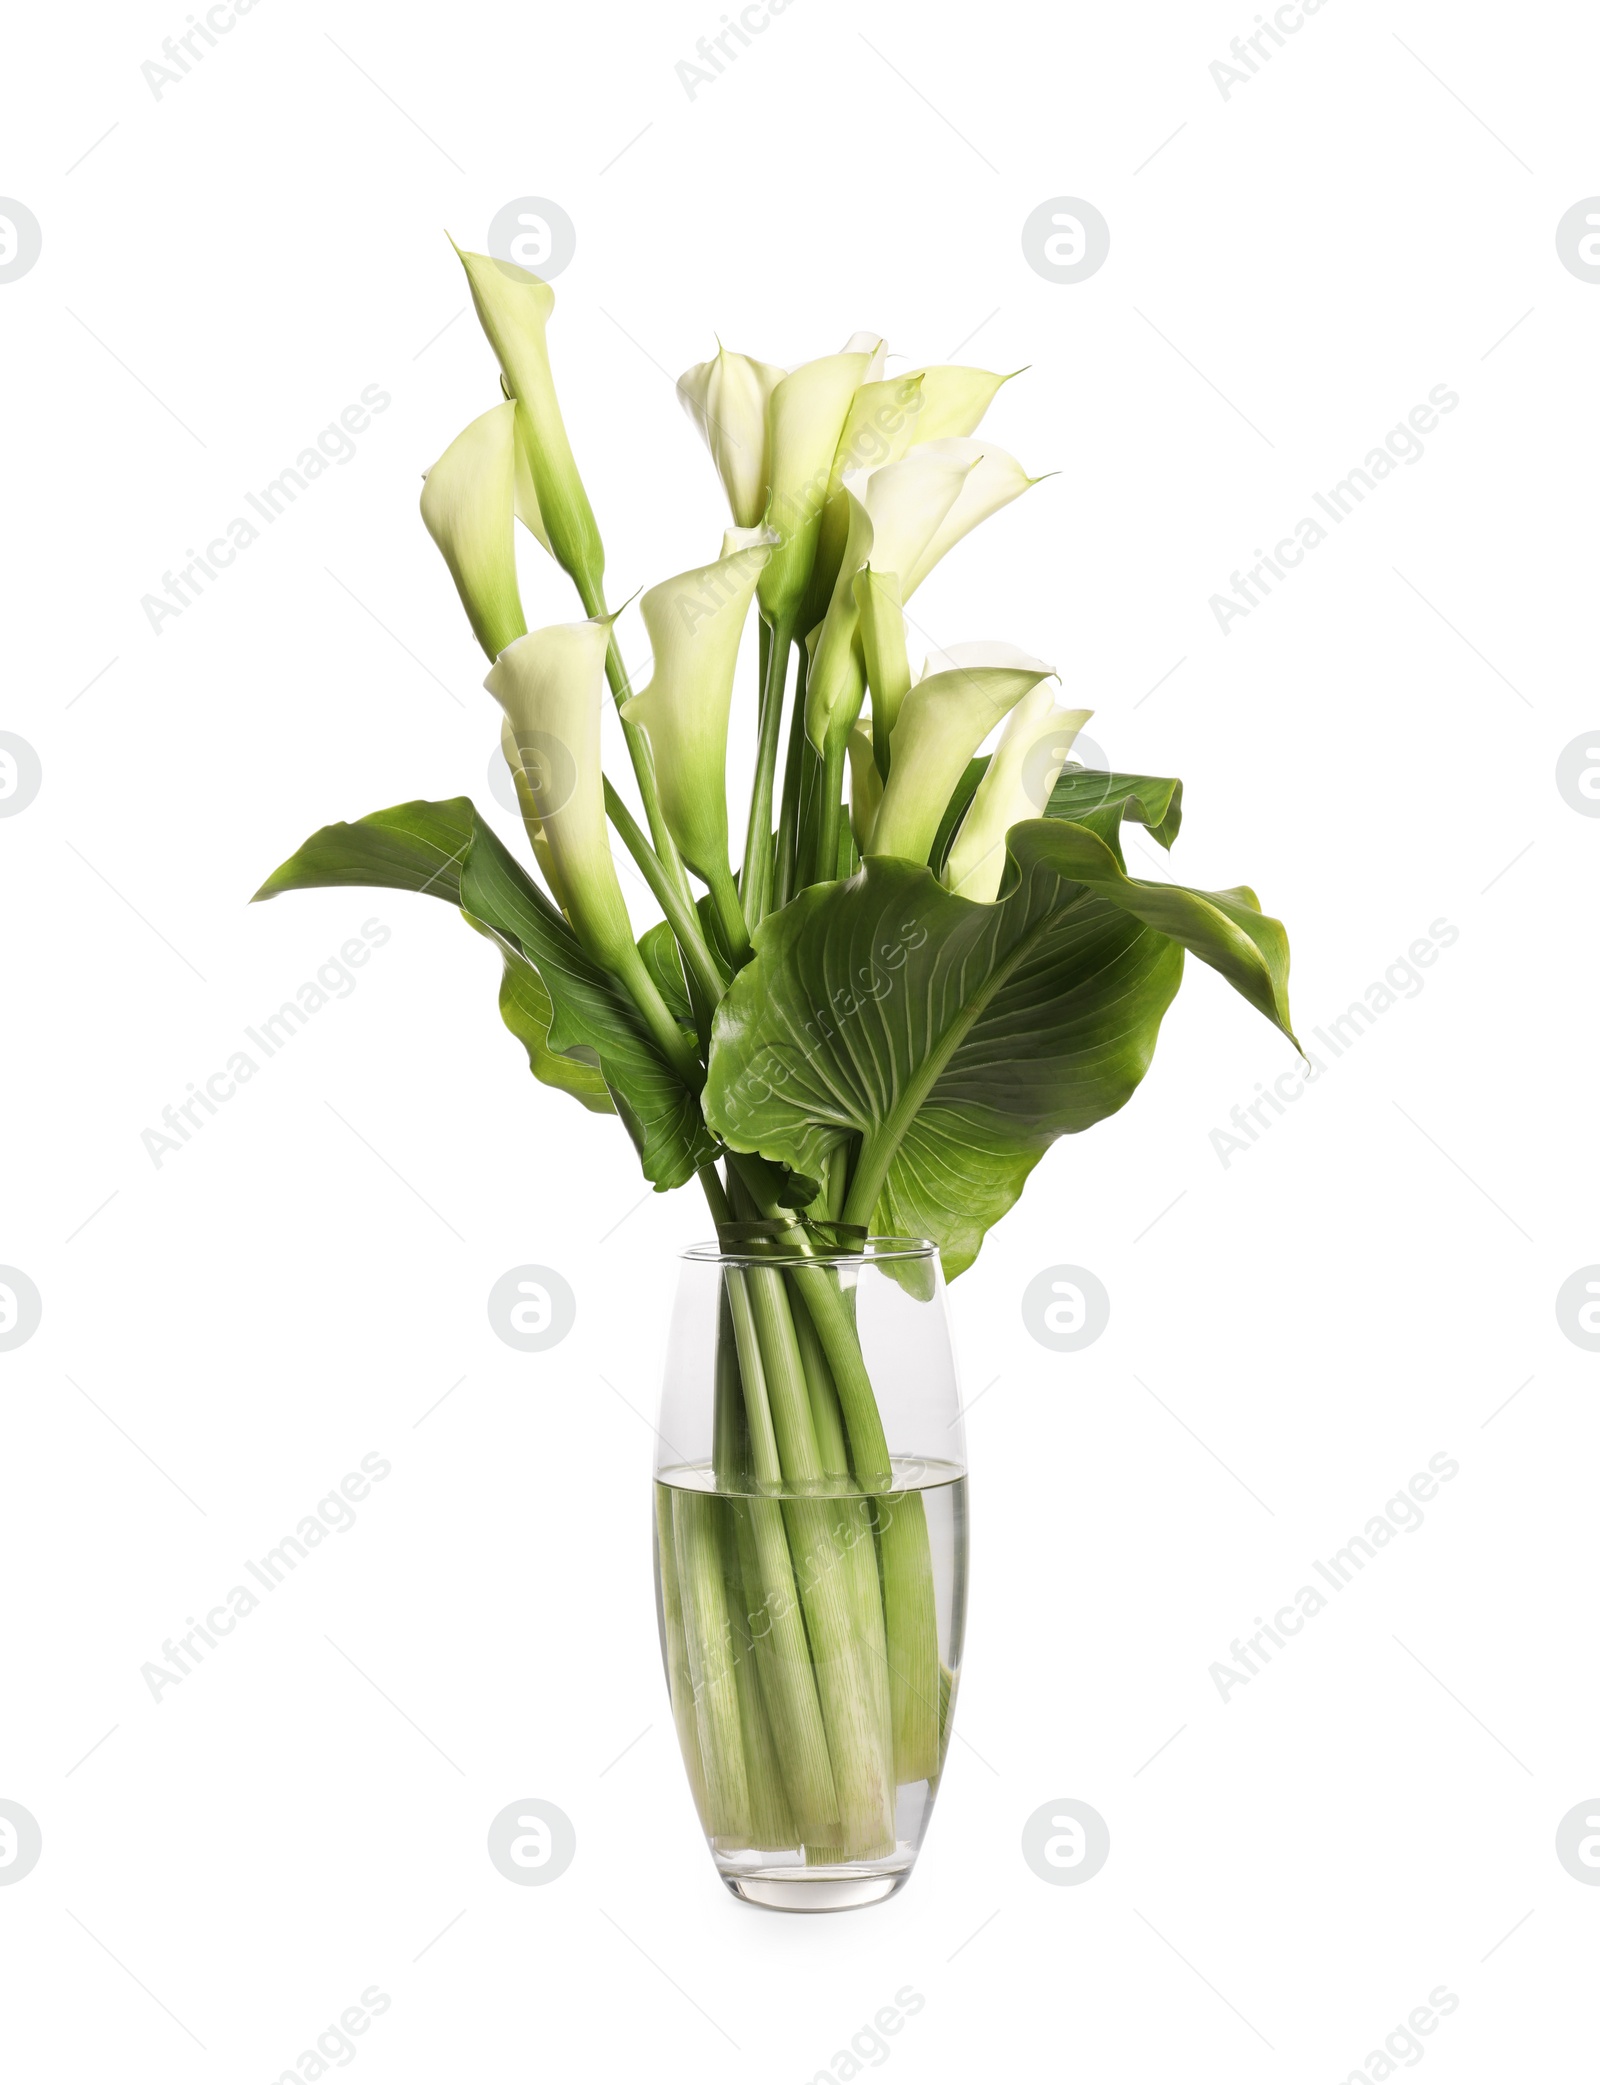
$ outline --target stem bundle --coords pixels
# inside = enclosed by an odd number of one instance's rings
[[[883,1429],[846,1296],[832,1267],[788,1256],[724,1268],[717,1339],[714,1490],[658,1489],[663,1611],[674,1716],[705,1830],[719,1847],[802,1853],[810,1865],[883,1858],[895,1852],[897,1788],[938,1776],[941,1754],[940,1678],[933,1568],[922,1498],[895,1491]],[[726,1222],[730,1206],[714,1174],[706,1185],[715,1212]]]

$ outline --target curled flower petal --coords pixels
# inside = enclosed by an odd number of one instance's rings
[[[763,615],[776,627],[792,627],[806,595],[816,554],[822,514],[832,487],[833,460],[851,401],[871,358],[865,352],[849,352],[805,363],[776,385],[768,404],[771,487],[766,519],[780,541],[760,579],[759,594]]]
[[[513,523],[514,493],[514,406],[507,401],[469,423],[426,474],[420,504],[423,521],[448,566],[476,637],[491,660],[527,630],[517,584]]]
[[[458,250],[482,328],[500,364],[505,384],[516,404],[516,425],[543,531],[535,527],[586,599],[600,600],[605,558],[599,531],[565,431],[549,361],[545,327],[555,302],[554,294],[542,280],[509,262]]]
[[[605,658],[612,618],[546,627],[518,638],[498,656],[483,684],[501,704],[513,732],[518,761],[553,866],[552,888],[582,942],[596,959],[623,973],[636,967],[637,951],[610,850],[606,826],[600,742]]]
[[[998,743],[952,845],[942,876],[946,886],[958,895],[984,904],[994,901],[1004,868],[1006,834],[1019,821],[1042,816],[1077,733],[1093,714],[1090,710],[1058,708],[1048,683],[1040,682],[1021,698],[1008,717]]]
[[[982,645],[960,646],[929,660],[929,671],[906,694],[892,737],[892,763],[872,835],[872,852],[925,862],[952,793],[982,740],[1038,682],[1050,676],[1055,669],[1008,646]]]
[[[719,345],[717,356],[686,371],[676,384],[680,400],[700,430],[721,479],[736,527],[756,528],[765,512],[770,488],[767,407],[771,394],[787,373],[782,368],[727,350]]]
[[[677,575],[647,591],[640,604],[654,655],[651,683],[625,705],[623,715],[643,728],[650,739],[663,814],[685,862],[708,884],[728,878],[728,827],[725,782],[727,728],[740,640],[759,578],[773,550],[768,531],[734,529],[725,534],[722,557],[712,564]]]
[[[911,571],[901,570],[903,598],[908,601],[932,569],[951,548],[981,522],[1040,481],[1029,477],[1014,457],[998,447],[966,439],[952,439],[924,444],[911,454],[927,459],[935,456],[951,464],[965,462],[969,467],[960,492]]]

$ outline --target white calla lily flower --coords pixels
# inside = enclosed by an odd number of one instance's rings
[[[426,474],[420,503],[422,518],[451,573],[475,635],[491,660],[527,630],[517,583],[513,526],[515,463],[514,405],[507,401],[469,423]]]
[[[904,458],[879,469],[849,487],[857,492],[873,523],[872,562],[877,570],[903,575],[915,574],[962,495],[967,480],[978,465],[979,456],[954,453],[977,445],[951,441],[916,445]]]
[[[851,402],[872,357],[864,351],[853,351],[805,363],[776,385],[768,402],[771,487],[766,519],[780,540],[760,580],[759,595],[763,613],[775,629],[791,629],[807,592],[815,559],[822,513],[830,493],[834,458]]]
[[[994,901],[1004,868],[1006,835],[1017,822],[1042,816],[1076,736],[1093,712],[1057,706],[1048,682],[1040,682],[1019,701],[1008,717],[997,746],[953,842],[942,877],[948,889],[980,904]]]
[[[872,852],[925,862],[954,789],[982,741],[1031,689],[1056,669],[1007,645],[978,643],[931,655],[923,676],[906,695],[892,735],[892,764],[872,834]]]
[[[886,357],[886,340],[873,331],[857,331],[852,334],[845,344],[844,353],[866,353],[869,359],[862,381],[868,383],[875,382],[883,376]]]
[[[717,356],[686,371],[677,381],[678,397],[702,434],[722,482],[736,527],[747,530],[759,526],[767,505],[770,484],[767,406],[772,393],[787,373],[784,369],[726,349],[719,343]]]
[[[911,455],[968,466],[960,493],[910,571],[902,571],[902,598],[908,601],[941,558],[972,529],[1041,480],[1030,478],[1013,456],[996,446],[967,439],[954,438],[920,445]]]
[[[586,601],[600,601],[605,561],[600,534],[566,434],[550,367],[545,329],[556,299],[549,286],[530,272],[498,259],[457,249],[483,330],[500,363],[505,385],[516,404],[516,427],[528,470],[533,506],[522,516],[573,578]]]
[[[725,772],[728,723],[740,640],[758,581],[776,541],[766,529],[732,529],[725,533],[722,555],[715,563],[677,575],[647,591],[640,605],[654,655],[651,682],[624,706],[623,717],[642,727],[650,739],[663,814],[685,862],[708,885],[727,921],[738,917],[738,901],[729,866]]]
[[[518,762],[550,858],[553,892],[590,955],[623,975],[631,975],[639,959],[607,836],[600,740],[605,659],[612,617],[546,627],[519,638],[499,654],[483,684],[500,703],[511,728]]]

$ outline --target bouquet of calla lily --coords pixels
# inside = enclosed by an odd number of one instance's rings
[[[1004,643],[964,643],[912,670],[911,596],[974,527],[1039,482],[976,430],[1006,378],[974,368],[932,366],[886,377],[882,341],[868,334],[792,371],[720,348],[677,386],[720,475],[732,517],[718,555],[645,590],[638,606],[653,658],[647,683],[632,687],[606,600],[602,541],[563,423],[546,347],[553,292],[515,265],[461,253],[475,308],[500,367],[503,400],[471,421],[426,474],[421,509],[483,651],[533,866],[518,862],[467,798],[411,802],[317,831],[257,895],[335,884],[387,885],[448,900],[500,950],[500,1011],[539,1080],[622,1120],[655,1189],[700,1181],[722,1242],[776,1263],[728,1273],[722,1292],[711,1490],[684,1490],[660,1509],[662,1623],[679,1733],[706,1829],[717,1847],[784,1848],[814,1865],[879,1860],[894,1850],[897,1790],[938,1781],[955,1683],[942,1659],[922,1497],[898,1481],[839,1254],[886,1235],[933,1241],[947,1278],[965,1269],[1051,1143],[1120,1109],[1144,1074],[1189,950],[1289,1036],[1286,933],[1245,887],[1208,892],[1128,876],[1119,831],[1131,820],[1168,848],[1181,821],[1178,781],[1087,768],[1070,758],[1088,711],[1057,703],[1055,668]],[[725,757],[738,660],[754,603],[757,621],[756,751],[740,858],[731,849]],[[584,619],[528,631],[517,580],[517,523],[571,576]],[[643,823],[601,769],[605,686],[616,703]],[[612,834],[636,864],[663,917],[639,936],[617,880]]]

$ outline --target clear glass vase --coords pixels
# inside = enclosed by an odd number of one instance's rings
[[[906,1883],[926,1829],[949,1745],[962,1646],[967,1568],[966,1473],[957,1379],[937,1250],[925,1241],[884,1237],[835,1253],[790,1233],[788,1245],[696,1246],[683,1256],[662,1393],[655,1491],[655,1551],[659,1625],[675,1726],[701,1822],[720,1875],[740,1900],[778,1910],[835,1911],[884,1900]]]

